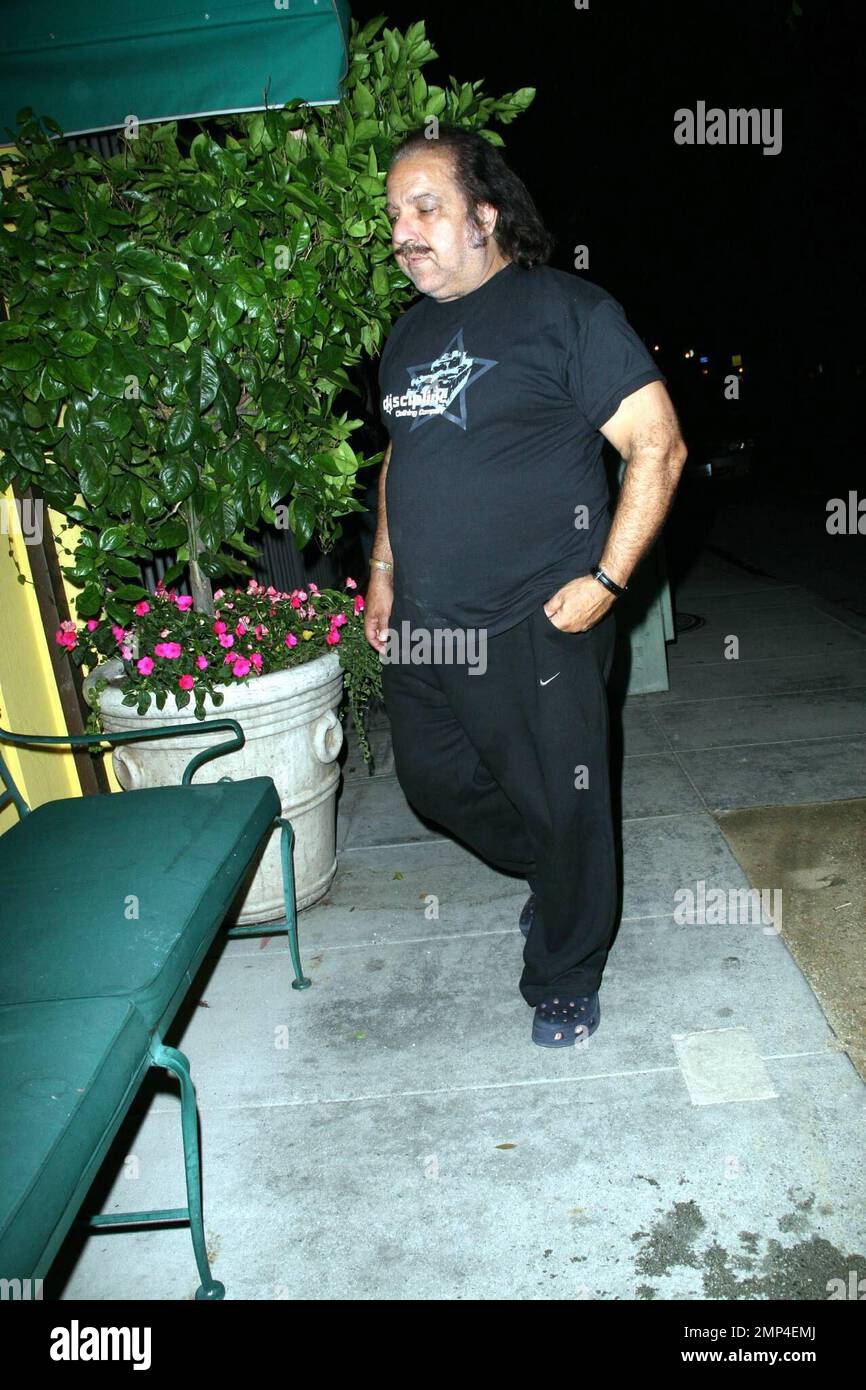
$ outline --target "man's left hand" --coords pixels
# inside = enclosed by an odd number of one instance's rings
[[[616,601],[616,597],[591,575],[580,577],[563,586],[543,605],[545,613],[554,625],[566,632],[585,632],[603,618]]]

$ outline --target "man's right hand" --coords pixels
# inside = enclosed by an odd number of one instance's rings
[[[365,596],[364,619],[364,628],[367,641],[381,654],[387,649],[388,627],[393,601],[393,583],[390,573],[373,567]]]

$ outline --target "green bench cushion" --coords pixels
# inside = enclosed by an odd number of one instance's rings
[[[0,1007],[0,1278],[39,1278],[46,1272],[81,1204],[149,1065],[149,1033],[141,1016],[127,1000],[86,999]]]
[[[115,996],[132,999],[150,1030],[173,1015],[232,903],[250,860],[281,807],[270,777],[179,787],[168,787],[51,802],[37,809],[0,838],[0,874],[4,901],[0,959],[0,1004]]]

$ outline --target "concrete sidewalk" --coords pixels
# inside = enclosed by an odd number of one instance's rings
[[[301,950],[312,989],[293,992],[284,938],[228,941],[207,965],[192,1002],[168,1039],[189,1056],[201,1111],[206,1226],[216,1275],[234,1299],[826,1299],[828,1281],[866,1270],[863,1171],[864,1086],[781,936],[761,925],[681,926],[673,917],[677,889],[750,887],[712,812],[734,808],[866,797],[866,637],[799,588],[754,578],[724,563],[703,562],[676,594],[676,609],[705,616],[706,624],[669,645],[671,691],[627,700],[622,717],[624,915],[602,984],[602,1025],[587,1045],[557,1052],[530,1043],[531,1012],[517,991],[523,945],[516,921],[528,891],[523,881],[499,873],[413,815],[388,759],[387,728],[376,730],[377,775],[369,778],[356,746],[350,747],[338,812],[339,871],[328,897],[300,917]],[[191,1298],[197,1283],[188,1231],[177,1229],[70,1238],[45,1293],[66,1298]],[[115,1147],[115,1175],[102,1176],[106,1211],[184,1204],[177,1100],[167,1086],[149,1091]],[[723,638],[740,637],[739,660],[724,660]]]

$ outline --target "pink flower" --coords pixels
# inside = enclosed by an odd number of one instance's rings
[[[327,635],[325,639],[326,643],[330,645],[335,645],[340,642],[340,634],[336,628],[332,628]]]
[[[269,585],[266,592],[270,596],[276,596],[277,591],[273,585]]]
[[[318,592],[318,588],[317,584],[313,582],[309,582],[308,589],[312,592]]]
[[[235,663],[232,673],[236,678],[241,678],[247,675],[251,668],[251,664],[245,657],[239,657]]]
[[[94,619],[87,620],[86,626],[88,631],[93,632],[99,625],[98,620]]]
[[[124,660],[131,660],[133,655],[132,650],[129,646],[125,645],[121,649],[121,655]]]
[[[219,620],[214,622],[213,628],[214,633],[218,635],[224,634],[227,630],[226,624]]]
[[[262,668],[263,662],[262,656],[259,652],[255,652],[251,655],[250,660],[252,665],[259,674]]]
[[[135,604],[133,611],[138,616],[143,616],[150,611],[150,605],[146,600],[142,600]]]
[[[352,589],[357,589],[357,584],[352,577],[347,577],[345,581],[345,587]]]
[[[56,641],[70,651],[77,645],[77,636],[74,624],[69,620],[64,620],[55,634]]]
[[[219,589],[215,591],[213,596],[215,600],[221,599],[224,595],[224,589]]]
[[[224,658],[224,664],[230,665],[237,660],[237,654],[235,653],[227,652]]]
[[[363,595],[357,594],[354,601],[354,614],[357,615],[365,609],[365,603]]]
[[[224,633],[219,636],[219,643],[225,648],[231,648],[234,644],[234,636],[228,633]]]
[[[112,624],[111,629],[117,643],[120,644],[125,640],[125,630],[116,624]]]
[[[165,587],[164,580],[160,578],[155,585],[155,589],[157,594],[162,595],[164,591]]]
[[[141,675],[146,676],[150,675],[154,668],[154,662],[148,655],[139,659],[136,664],[138,670]]]
[[[246,634],[247,628],[242,618],[238,623],[235,628],[235,632],[238,636],[242,636]]]
[[[297,609],[301,607],[301,599],[296,591],[290,598],[290,603],[293,608]]]
[[[292,647],[298,643],[298,637],[293,633],[288,633],[285,639],[285,643],[288,647]]]
[[[195,665],[201,670],[203,670],[207,668],[209,664],[208,660],[201,654],[197,657]]]
[[[155,644],[154,653],[157,657],[169,659],[174,659],[180,657],[182,653],[182,648],[180,643],[172,641]]]
[[[194,677],[190,674],[184,674],[179,678],[178,683],[181,689],[188,691],[192,689],[194,685]]]
[[[192,608],[194,601],[193,597],[188,595],[179,595],[176,600],[176,606],[179,611],[185,612]]]
[[[256,639],[261,640],[268,630],[263,624],[257,624],[254,630]]]
[[[165,628],[160,631],[160,637],[164,638],[168,636],[169,630],[168,628]]]
[[[339,627],[345,624],[347,620],[345,613],[341,612],[331,618],[331,623],[333,627]]]

